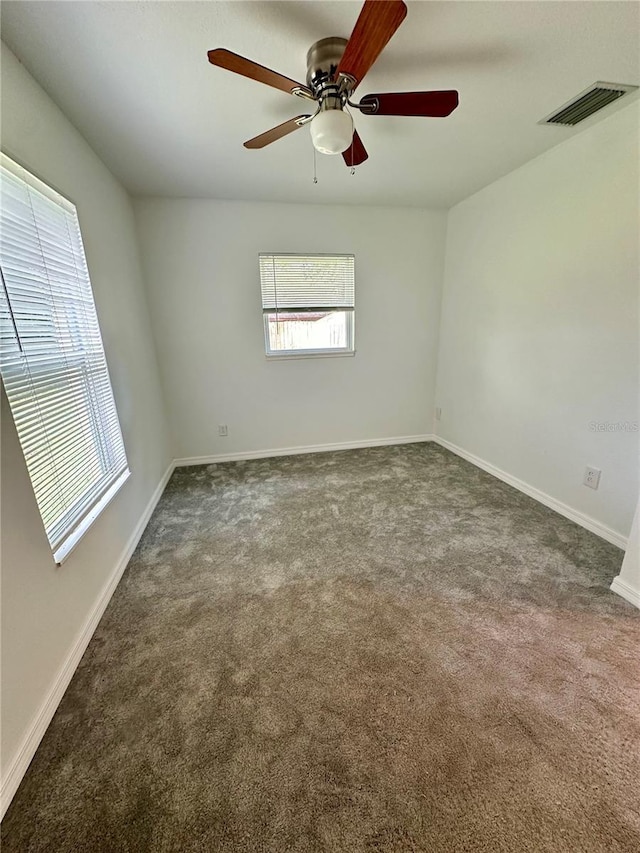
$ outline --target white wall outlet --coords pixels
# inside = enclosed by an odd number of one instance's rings
[[[218,435],[223,437],[228,435],[228,428],[226,424],[220,424],[222,425],[218,425]]]
[[[601,474],[601,470],[596,468],[586,467],[583,481],[584,485],[585,485],[597,491],[599,484]]]
[[[435,418],[438,422],[439,421],[441,420],[441,416],[442,410],[440,407],[436,407],[435,410]]]

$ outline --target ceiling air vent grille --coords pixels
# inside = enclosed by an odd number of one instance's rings
[[[626,94],[639,87],[635,86],[598,82],[541,121],[542,124],[556,124],[574,126],[590,117],[597,112]]]

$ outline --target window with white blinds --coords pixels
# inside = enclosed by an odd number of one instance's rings
[[[353,255],[321,255],[265,254],[259,255],[266,352],[268,356],[354,354],[355,274],[355,260]]]
[[[102,344],[75,206],[7,157],[0,154],[0,370],[44,526],[56,561],[61,562],[129,475],[127,460]]]

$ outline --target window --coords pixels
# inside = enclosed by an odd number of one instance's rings
[[[57,563],[61,562],[129,475],[125,450],[106,364],[75,206],[4,155],[0,155],[0,370],[43,522]]]
[[[353,255],[322,255],[260,254],[259,258],[266,350],[267,356],[354,354],[354,291],[355,263]]]

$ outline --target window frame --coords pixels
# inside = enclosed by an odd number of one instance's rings
[[[42,179],[32,168],[27,166],[8,149],[2,148],[0,152],[0,164],[15,177],[56,204],[66,213],[75,217],[79,238],[79,246],[82,253],[91,303],[93,308],[100,342],[106,378],[113,402],[113,409],[122,446],[124,465],[117,466],[105,476],[102,484],[98,478],[94,483],[94,495],[88,500],[88,490],[76,499],[80,509],[77,515],[72,517],[62,533],[52,540],[35,493],[32,477],[23,447],[4,376],[0,376],[0,380],[7,398],[25,460],[25,464],[43,526],[51,551],[54,563],[59,566],[64,562],[93,524],[131,476],[128,456],[107,360],[90,271],[88,265],[78,210],[74,201],[52,184]],[[3,280],[0,286],[4,290],[14,334],[21,350],[20,332],[16,324],[14,309],[7,284]],[[100,446],[100,455],[104,452],[105,435],[101,433],[93,438]],[[83,360],[81,367],[85,369],[92,363]],[[91,394],[95,395],[97,388],[92,387]],[[115,444],[110,452],[117,450]]]
[[[265,348],[265,358],[269,360],[316,358],[352,357],[356,355],[355,342],[355,280],[356,276],[355,261],[355,255],[351,253],[289,252],[260,252],[258,258],[260,271],[260,259],[264,257],[323,258],[350,258],[353,263],[353,306],[325,307],[318,306],[315,311],[339,312],[347,314],[345,326],[347,347],[310,348],[302,349],[274,350],[271,346],[269,330],[269,318],[275,316],[291,313],[304,313],[304,309],[296,308],[274,310],[264,307],[264,301],[262,289],[262,278],[259,273],[263,320]]]

